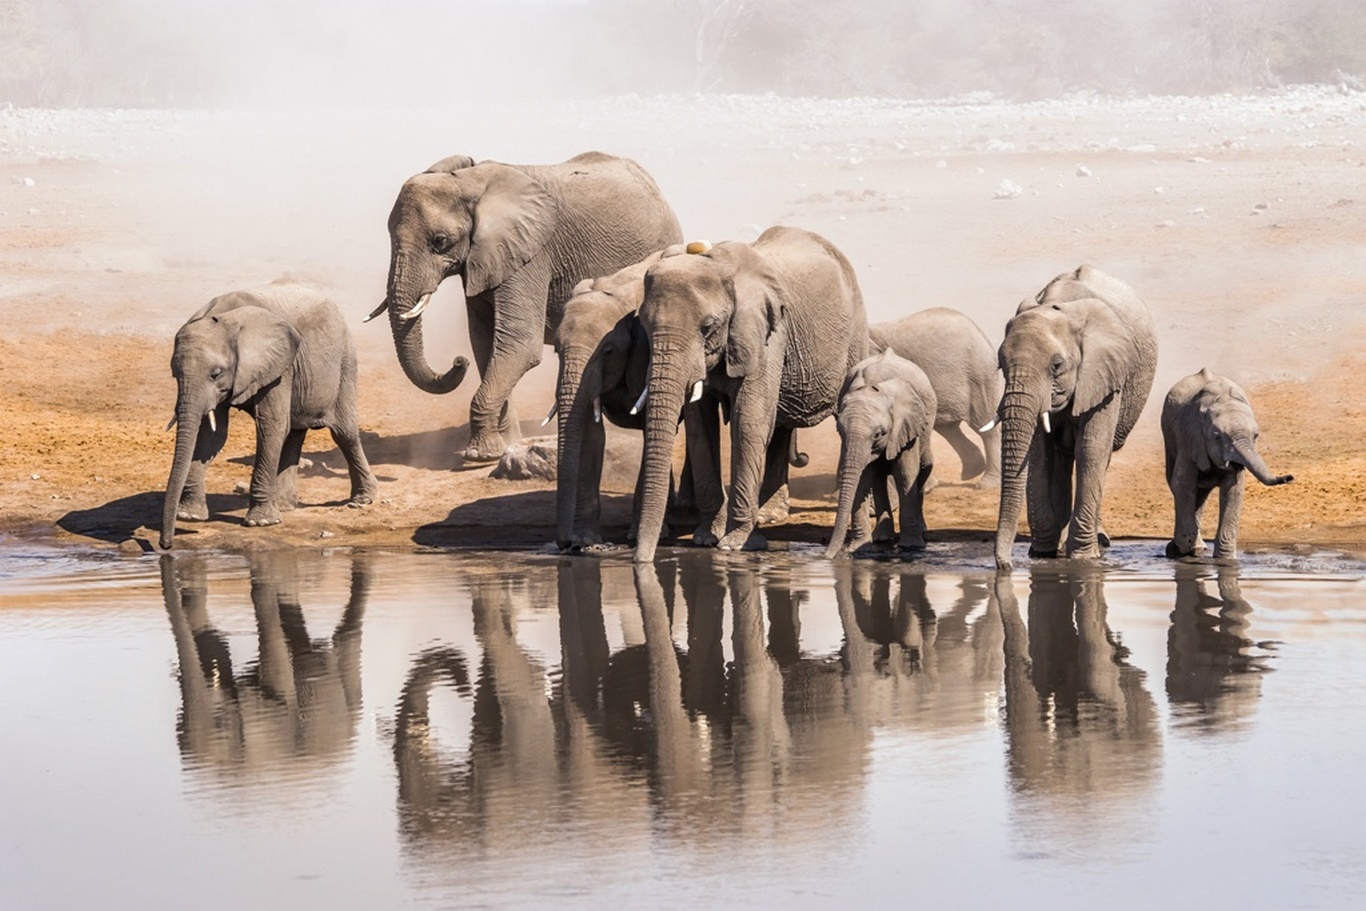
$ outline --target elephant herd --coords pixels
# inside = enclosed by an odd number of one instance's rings
[[[765,548],[759,525],[786,515],[788,468],[806,464],[794,435],[834,414],[841,440],[830,556],[868,541],[893,541],[909,551],[925,547],[923,499],[933,466],[930,431],[943,434],[982,486],[1001,486],[994,561],[1008,570],[1022,506],[1030,526],[1032,557],[1098,557],[1109,542],[1100,520],[1104,473],[1138,420],[1154,381],[1158,345],[1152,316],[1131,287],[1087,264],[1058,276],[1018,306],[997,352],[977,325],[959,312],[939,307],[869,326],[855,269],[829,240],[799,227],[772,226],[752,242],[689,243],[655,182],[637,163],[591,151],[560,164],[522,167],[452,155],[403,183],[389,217],[391,255],[386,297],[366,321],[387,311],[400,366],[414,385],[433,394],[449,393],[463,381],[469,362],[460,356],[445,373],[431,368],[423,347],[423,313],[443,279],[458,275],[464,285],[470,338],[480,383],[471,401],[465,464],[497,461],[520,434],[511,389],[553,343],[561,365],[549,422],[557,414],[556,540],[563,550],[601,543],[599,494],[605,441],[602,419],[643,432],[643,447],[631,528],[636,562],[651,562],[666,522],[693,524],[693,543],[728,550]],[[205,519],[204,469],[224,443],[230,405],[253,416],[258,438],[246,525],[274,525],[294,502],[294,477],[306,430],[329,428],[351,470],[351,507],[368,505],[378,488],[358,439],[355,347],[336,307],[311,289],[284,282],[215,297],[178,331],[171,367],[178,383],[175,455],[163,507],[161,545],[171,547],[177,519]],[[1292,480],[1271,474],[1255,451],[1257,429],[1247,397],[1234,382],[1203,370],[1178,382],[1167,397],[1161,419],[1176,519],[1169,557],[1201,553],[1200,514],[1211,490],[1220,489],[1215,557],[1234,556],[1245,468],[1266,485]],[[672,458],[680,425],[687,455],[676,479]],[[729,472],[723,481],[721,423],[729,424]],[[963,421],[981,434],[982,451],[962,433]],[[893,530],[893,486],[901,528]]]

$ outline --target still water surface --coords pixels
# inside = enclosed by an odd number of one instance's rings
[[[1154,561],[1152,544],[1122,544],[1099,569],[1044,562],[999,580],[986,565],[934,548],[925,562],[825,561],[801,550],[757,556],[673,551],[639,574],[626,554],[568,558],[536,553],[280,553],[104,559],[0,550],[0,909],[531,907],[667,906],[826,907],[857,901],[948,901],[972,907],[1366,908],[1366,566],[1336,557],[1248,557],[1236,568]]]

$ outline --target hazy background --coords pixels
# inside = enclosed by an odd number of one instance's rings
[[[471,93],[515,99],[690,91],[777,93],[781,95],[935,97],[982,90],[1015,99],[1049,97],[1070,91],[1185,94],[1251,90],[1295,83],[1342,83],[1359,88],[1366,73],[1366,3],[1352,0],[873,0],[852,5],[804,0],[413,0],[399,4],[367,0],[0,0],[0,102],[20,106],[209,107],[326,105],[427,106]]]

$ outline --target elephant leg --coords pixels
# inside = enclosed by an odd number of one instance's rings
[[[331,436],[341,452],[347,464],[351,487],[347,506],[357,508],[371,504],[378,495],[378,483],[369,464],[361,442],[356,405],[357,396],[355,367],[349,363],[344,365],[339,398],[342,403],[335,421],[328,428]]]
[[[1219,487],[1219,518],[1213,556],[1217,559],[1232,559],[1237,557],[1237,538],[1245,487],[1245,471],[1230,472],[1221,479]]]
[[[1203,499],[1197,491],[1197,469],[1193,463],[1184,459],[1173,463],[1170,473],[1169,486],[1173,497],[1174,511],[1174,529],[1172,538],[1166,545],[1165,553],[1167,557],[1176,558],[1197,554],[1200,539],[1199,520],[1199,506]]]
[[[1108,405],[1097,410],[1078,430],[1075,462],[1076,468],[1075,500],[1068,532],[1067,556],[1093,560],[1102,556],[1098,536],[1105,475],[1114,446],[1115,429],[1120,409],[1120,396],[1116,396]]]
[[[896,461],[894,471],[899,497],[900,527],[899,547],[908,550],[922,550],[926,547],[925,536],[926,528],[923,507],[925,485],[932,471],[933,463],[922,459],[922,449],[928,449],[929,440],[923,437],[917,444],[902,452]]]
[[[865,473],[871,476],[871,488],[873,529],[871,539],[875,544],[890,543],[895,537],[895,523],[889,489],[892,477],[891,463],[878,457]]]
[[[605,438],[605,427],[602,422],[591,421],[583,429],[581,438],[579,482],[576,497],[572,545],[583,547],[602,543],[601,524],[601,483],[604,464]],[[639,503],[639,481],[636,496]]]
[[[1027,501],[1027,515],[1031,536],[1029,556],[1039,558],[1057,558],[1064,522],[1058,516],[1059,501],[1067,503],[1071,483],[1070,464],[1053,440],[1046,437],[1038,446],[1037,462],[1030,465],[1026,481]]]
[[[983,434],[979,434],[984,454],[985,470],[976,485],[980,488],[994,488],[1000,486],[1001,476],[1001,430],[998,425]],[[976,427],[984,426],[990,416]]]
[[[987,462],[981,450],[965,434],[959,422],[948,424],[936,425],[935,430],[948,441],[962,463],[960,479],[965,481],[983,473],[987,467]]]
[[[760,488],[769,445],[773,438],[779,393],[780,368],[767,371],[771,375],[746,377],[731,413],[731,484],[726,533],[717,545],[724,550],[763,550],[767,548],[767,541],[756,532]]]
[[[487,462],[497,460],[509,444],[520,439],[520,429],[510,399],[513,388],[524,374],[540,362],[545,331],[546,299],[550,278],[547,264],[532,262],[512,275],[491,294],[482,295],[470,302],[468,310],[471,339],[477,361],[482,358],[480,385],[470,403],[470,442],[461,457],[470,462]]]
[[[230,409],[226,403],[215,408],[216,430],[210,428],[207,418],[203,419],[195,443],[195,449],[187,475],[186,483],[177,507],[177,518],[188,520],[207,520],[210,514],[207,504],[205,481],[206,469],[221,450],[226,440]]]
[[[298,505],[297,494],[297,471],[307,430],[303,427],[288,431],[282,447],[277,472],[275,503],[282,512],[296,509]]]
[[[280,510],[276,501],[277,475],[286,438],[290,431],[290,414],[288,376],[263,394],[256,402],[254,412],[256,427],[256,446],[250,488],[250,504],[243,524],[254,527],[278,524],[281,520]]]
[[[788,485],[789,453],[794,432],[793,428],[776,426],[766,454],[763,479],[760,490],[760,507],[757,521],[760,526],[776,524],[787,519],[790,513],[790,496]]]
[[[685,436],[688,455],[686,462],[692,472],[692,483],[698,516],[692,542],[698,546],[715,546],[724,530],[726,497],[721,478],[720,454],[721,432],[718,400],[710,396],[705,396],[701,401],[684,407]]]

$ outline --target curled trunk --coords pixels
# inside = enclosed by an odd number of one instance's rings
[[[433,370],[426,359],[423,338],[421,315],[411,319],[403,319],[401,315],[415,307],[423,295],[431,293],[422,289],[424,285],[412,274],[413,270],[405,256],[395,256],[390,275],[388,298],[388,313],[396,351],[401,368],[413,384],[424,391],[433,394],[446,394],[459,387],[469,366],[465,357],[457,357],[449,371],[440,374]],[[430,283],[433,291],[438,283]]]
[[[1265,464],[1251,440],[1237,440],[1234,444],[1235,456],[1234,461],[1243,466],[1256,477],[1258,481],[1267,486],[1277,486],[1293,480],[1293,475],[1273,475]]]
[[[859,492],[862,475],[867,466],[871,443],[866,436],[848,436],[844,441],[837,477],[838,497],[835,521],[830,540],[826,550],[826,557],[835,557],[845,545],[853,512]]]
[[[1012,567],[1011,550],[1016,536],[1020,514],[1025,500],[1028,471],[1028,457],[1039,428],[1038,424],[1044,405],[1040,397],[1012,384],[1003,397],[1000,408],[1002,448],[1000,502],[995,544],[995,557],[998,570],[1008,570]]]
[[[202,416],[187,404],[177,407],[177,420],[175,453],[163,503],[160,544],[163,549],[172,548],[180,499],[184,491],[195,449]]]

